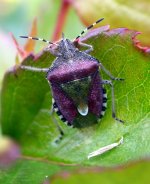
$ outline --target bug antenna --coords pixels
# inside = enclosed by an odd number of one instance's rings
[[[55,44],[42,38],[33,37],[29,36],[20,36],[20,38],[23,38],[28,39],[41,41],[45,42],[49,44]]]
[[[103,20],[105,18],[102,18],[98,20],[89,26],[84,30],[80,33],[81,34],[77,36],[74,41],[76,41],[78,39],[86,32],[90,29],[92,28],[97,24]]]

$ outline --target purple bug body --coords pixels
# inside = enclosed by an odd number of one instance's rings
[[[59,53],[63,54],[57,58],[52,65],[47,74],[47,79],[50,83],[52,88],[53,97],[55,102],[54,107],[58,108],[59,114],[63,120],[67,122],[68,125],[73,125],[73,123],[75,119],[79,113],[78,106],[80,105],[80,101],[86,105],[87,105],[88,109],[88,112],[90,112],[96,116],[97,118],[101,117],[102,108],[103,102],[103,91],[102,84],[99,73],[99,65],[98,60],[97,60],[93,57],[85,53],[78,50],[74,45],[74,43],[67,39],[62,39],[59,44],[58,49]],[[85,96],[87,95],[86,99],[82,102],[82,98],[78,102],[78,103],[74,101],[74,98],[73,98],[66,93],[62,88],[62,84],[66,84],[71,82],[69,81],[78,81],[89,77],[90,81],[88,87],[87,94],[85,94]],[[73,92],[78,94],[75,95],[80,95],[80,93],[82,97],[82,90],[78,90]]]

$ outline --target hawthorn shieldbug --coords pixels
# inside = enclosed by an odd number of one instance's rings
[[[92,46],[85,43],[80,42],[80,38],[86,31],[90,29],[96,24],[103,20],[103,17],[93,24],[88,27],[78,36],[73,41],[66,39],[63,35],[61,40],[55,43],[50,42],[44,39],[33,37],[25,36],[21,36],[21,38],[26,38],[34,40],[38,40],[46,42],[50,45],[45,49],[52,54],[57,57],[53,62],[50,68],[38,68],[27,66],[21,65],[20,68],[22,69],[39,72],[46,72],[46,78],[50,85],[52,92],[53,99],[52,100],[53,107],[52,108],[52,112],[55,111],[62,121],[66,123],[68,126],[72,126],[78,128],[86,127],[98,122],[104,115],[107,105],[107,99],[106,90],[102,87],[106,84],[110,85],[112,93],[112,117],[119,122],[124,122],[116,117],[114,98],[114,91],[113,80],[123,80],[123,79],[112,76],[110,72],[103,66],[101,62],[89,54],[93,50]],[[110,78],[110,80],[105,80],[101,79],[100,72],[101,68]],[[87,47],[87,50],[81,51],[77,48],[77,45],[84,47]],[[57,123],[57,126],[59,130],[62,138],[62,136],[64,133]]]

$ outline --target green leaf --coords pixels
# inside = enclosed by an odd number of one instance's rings
[[[89,169],[81,168],[72,172],[61,172],[58,174],[57,174],[50,180],[52,184],[74,184],[78,184],[82,183],[91,184],[91,180],[93,184],[105,183],[106,184],[121,184],[119,183],[125,184],[129,183],[136,184],[147,184],[149,180],[150,165],[149,162],[145,161],[141,161],[133,164],[128,165],[125,167],[113,168],[109,169],[103,168],[91,168]],[[142,171],[144,170],[145,172]]]
[[[111,168],[93,167],[89,168],[85,167],[66,165],[60,164],[60,165],[46,161],[32,160],[28,159],[22,159],[18,160],[15,164],[8,168],[0,169],[0,183],[11,184],[27,184],[31,183],[36,184],[50,184],[48,183],[56,184],[61,184],[65,183],[77,184],[84,183],[91,184],[91,177],[93,184],[99,184],[100,181],[107,184],[120,184],[120,183],[124,184],[128,183],[139,184],[147,184],[149,180],[150,164],[149,160],[143,160],[139,162],[128,164],[126,166]]]
[[[53,164],[42,161],[28,160],[24,159],[20,159],[12,166],[8,168],[4,168],[0,169],[0,183],[11,184],[21,184],[19,183],[27,184],[32,183],[39,184],[44,183],[48,176],[51,176],[59,171],[63,170],[66,167],[61,167]]]
[[[107,88],[108,96],[108,108],[104,117],[99,123],[88,128],[80,129],[71,129],[61,122],[60,123],[65,133],[64,139],[58,144],[54,144],[55,139],[57,138],[59,134],[50,115],[51,101],[51,94],[49,85],[45,78],[45,74],[17,69],[16,73],[13,69],[6,73],[3,83],[2,94],[2,101],[1,105],[2,109],[2,115],[1,120],[3,132],[18,141],[21,147],[23,155],[35,158],[38,157],[65,163],[78,163],[86,165],[91,165],[110,166],[123,164],[131,160],[134,160],[149,156],[150,152],[150,143],[149,105],[149,97],[150,93],[149,86],[149,78],[150,56],[142,53],[133,46],[131,37],[133,33],[125,29],[106,31],[99,35],[88,39],[87,43],[93,45],[94,49],[92,55],[100,60],[103,64],[115,77],[124,78],[124,82],[114,81],[117,117],[125,121],[125,125],[117,123],[111,116],[111,92],[108,86]],[[31,55],[23,61],[24,65],[39,67],[49,67],[54,59],[48,52],[43,52],[37,56],[33,56]],[[115,142],[122,137],[124,135],[124,143],[118,147],[100,156],[88,160],[87,157],[89,153],[101,147]],[[110,79],[106,75],[101,72],[103,79]],[[94,31],[88,34],[94,34]]]

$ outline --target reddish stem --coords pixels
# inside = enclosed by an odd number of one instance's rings
[[[16,39],[12,33],[10,33],[10,37],[11,36],[16,48],[18,52],[21,57],[21,58],[25,58],[27,54],[25,50],[19,45]]]
[[[59,13],[57,19],[57,21],[54,31],[52,38],[52,40],[53,42],[58,40],[61,36],[64,24],[65,24],[66,19],[70,5],[70,2],[67,0],[62,0],[62,1]]]

